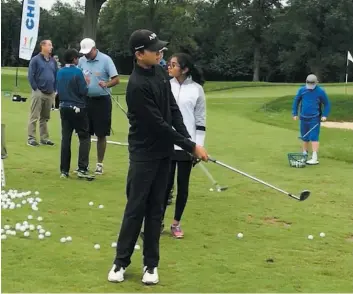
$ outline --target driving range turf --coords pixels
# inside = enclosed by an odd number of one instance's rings
[[[60,133],[60,116],[58,111],[53,111],[49,126],[51,137],[57,146],[32,148],[26,145],[27,123],[30,101],[23,103],[11,102],[11,94],[3,91],[14,91],[14,69],[5,69],[2,73],[2,123],[6,123],[6,141],[9,157],[4,160],[7,184],[5,190],[39,191],[43,202],[39,204],[39,212],[33,212],[29,206],[13,210],[2,210],[2,226],[26,220],[27,215],[42,216],[44,229],[51,231],[52,237],[39,240],[36,232],[27,239],[18,234],[2,241],[2,292],[348,292],[352,291],[353,201],[353,131],[321,128],[320,164],[301,169],[288,167],[287,153],[300,151],[298,123],[291,120],[290,109],[292,99],[299,85],[225,82],[210,82],[205,85],[207,100],[207,124],[206,147],[212,157],[295,194],[305,189],[311,190],[312,194],[305,202],[299,202],[255,182],[210,163],[205,165],[220,184],[230,186],[224,193],[210,192],[211,184],[200,168],[193,168],[188,204],[181,222],[186,237],[179,241],[170,237],[168,227],[173,217],[174,203],[168,207],[166,220],[167,230],[161,237],[160,284],[152,287],[142,286],[142,249],[135,251],[124,283],[114,284],[107,282],[107,273],[111,267],[115,252],[111,245],[116,239],[126,201],[125,184],[128,165],[127,147],[109,145],[104,164],[105,174],[90,182],[78,180],[74,174],[67,180],[59,179]],[[351,84],[345,97],[343,85],[324,85],[332,102],[332,120],[353,121],[352,113],[345,110],[353,105],[353,88]],[[118,141],[126,141],[128,122],[119,108],[114,106],[113,125],[114,134],[108,139]],[[23,96],[30,98],[25,69],[20,69],[18,92]],[[128,77],[123,77],[123,83],[114,90],[125,108],[124,91]],[[77,167],[77,138],[73,135],[71,171]],[[91,170],[96,164],[96,147],[92,143]],[[72,243],[61,244],[59,238],[72,235]],[[240,231],[244,234],[243,240],[235,237]],[[93,248],[95,243],[102,245],[100,251]],[[325,232],[326,238],[319,238],[319,232]],[[87,204],[91,201],[95,202],[93,208]],[[308,241],[309,233],[315,237]],[[98,209],[100,203],[104,208]]]

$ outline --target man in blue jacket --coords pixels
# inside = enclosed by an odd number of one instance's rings
[[[58,91],[62,130],[61,153],[61,165],[60,163],[61,178],[68,178],[69,174],[71,157],[71,142],[73,130],[78,134],[79,140],[78,172],[77,173],[78,177],[82,178],[93,179],[88,173],[88,170],[90,143],[89,124],[86,103],[86,97],[88,90],[89,78],[84,76],[82,72],[77,66],[79,59],[79,52],[75,49],[68,49],[64,55],[65,66],[61,69],[59,71],[57,75],[57,91]]]
[[[326,121],[330,111],[330,103],[326,93],[322,88],[318,86],[318,78],[313,74],[309,74],[306,80],[306,85],[299,89],[293,103],[292,110],[293,119],[298,120],[298,107],[300,103],[300,113],[299,113],[301,137],[303,141],[303,152],[306,156],[308,153],[309,142],[311,142],[312,148],[312,158],[306,162],[307,164],[314,165],[319,163],[317,154],[319,147],[320,121]],[[324,105],[324,109],[322,111],[322,105]]]

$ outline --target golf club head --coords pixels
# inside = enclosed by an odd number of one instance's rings
[[[217,191],[226,191],[228,188],[228,186],[222,186],[224,187],[220,186],[217,186]]]
[[[301,192],[300,197],[300,201],[303,201],[307,199],[310,195],[310,191],[309,190],[305,190]]]

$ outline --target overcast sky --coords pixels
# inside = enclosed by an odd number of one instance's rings
[[[48,11],[51,7],[56,1],[57,0],[39,0],[39,4],[41,8],[48,9]],[[76,1],[74,0],[61,0],[61,2],[72,3],[72,4]],[[83,5],[85,2],[85,0],[79,0]]]

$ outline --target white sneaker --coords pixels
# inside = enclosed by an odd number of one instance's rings
[[[103,164],[101,163],[97,163],[96,166],[95,174],[100,175],[104,174],[103,173]]]
[[[147,268],[147,266],[144,266],[143,271],[143,275],[142,282],[145,284],[149,285],[156,284],[159,282],[159,278],[158,274],[157,267],[151,268]]]
[[[111,282],[117,283],[125,281],[124,280],[124,274],[126,270],[122,267],[118,267],[114,264],[110,271],[108,275],[108,281]]]
[[[305,162],[309,165],[314,165],[319,164],[319,161],[316,159],[312,158],[309,160]]]

